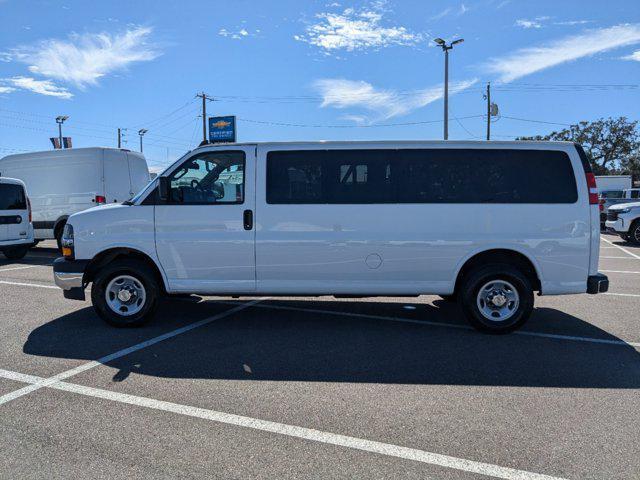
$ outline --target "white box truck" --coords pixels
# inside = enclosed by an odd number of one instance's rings
[[[46,239],[56,239],[59,243],[65,223],[70,215],[100,204],[122,202],[130,199],[150,181],[150,177],[146,160],[142,154],[121,149],[93,147],[27,153],[6,156],[0,160],[0,172],[2,176],[20,179],[26,184],[32,205],[35,242]]]

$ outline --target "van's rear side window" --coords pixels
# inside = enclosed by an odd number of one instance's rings
[[[23,187],[21,185],[0,183],[0,210],[27,210],[26,200]]]
[[[337,204],[406,203],[543,203],[576,203],[577,189],[570,158],[563,152],[556,151],[505,149],[391,149],[364,150],[274,151],[267,154],[267,202],[271,204],[314,203]]]

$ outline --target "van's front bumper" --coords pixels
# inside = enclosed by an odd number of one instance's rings
[[[609,283],[608,277],[604,274],[598,273],[597,275],[593,275],[588,277],[587,286],[587,294],[593,294],[604,293],[608,291]]]
[[[87,260],[69,260],[61,257],[55,260],[53,266],[53,271],[55,284],[63,290],[63,294],[65,298],[80,300],[85,300],[84,289],[84,274],[89,261]]]

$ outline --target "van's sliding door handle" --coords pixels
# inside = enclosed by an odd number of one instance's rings
[[[244,228],[246,230],[252,230],[253,226],[253,214],[252,210],[244,210],[243,218]]]

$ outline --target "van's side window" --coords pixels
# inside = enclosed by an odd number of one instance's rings
[[[0,210],[26,210],[27,208],[26,199],[23,187],[21,185],[11,184],[4,184],[0,183]]]
[[[275,151],[267,153],[267,202],[271,204],[310,204],[435,203],[466,203],[470,204],[493,203],[576,203],[578,196],[573,169],[568,155],[559,151],[508,149],[391,149],[353,150]]]
[[[240,204],[244,202],[244,184],[245,154],[241,151],[230,151],[226,152],[205,152],[189,159],[170,176],[170,189],[169,204],[189,204],[196,205],[219,204]]]

